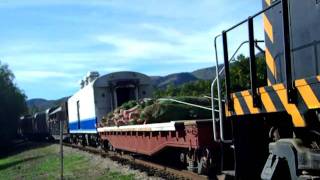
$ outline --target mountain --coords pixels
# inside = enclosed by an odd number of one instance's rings
[[[209,68],[205,68],[194,71],[192,73],[196,78],[204,80],[212,80],[215,76],[215,67],[207,67]]]
[[[188,82],[190,82],[198,80],[212,80],[215,78],[216,68],[214,67],[206,67],[208,68],[204,68],[196,70],[192,72],[187,72],[170,74],[166,76],[153,76],[151,77],[154,87],[161,88],[165,88],[170,84],[172,84],[178,86]],[[219,67],[220,71],[223,66],[221,65],[220,65]]]
[[[198,80],[197,76],[196,78],[192,73],[174,73],[176,74],[172,74],[162,77],[158,77],[153,79],[153,85],[159,88],[165,88],[170,84],[172,84],[176,86],[189,82]]]
[[[58,105],[67,100],[68,97],[64,97],[56,100],[48,100],[39,98],[31,99],[27,101],[27,105],[29,110],[29,113],[33,114],[35,112],[43,111],[51,107]]]
[[[39,109],[46,109],[48,108],[53,104],[54,100],[49,100],[38,98],[34,98],[36,99],[31,99],[27,101],[27,107],[28,105],[29,109],[35,107],[37,107]]]

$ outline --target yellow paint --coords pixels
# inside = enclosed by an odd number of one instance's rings
[[[273,44],[274,41],[273,32],[273,28],[271,23],[270,22],[268,18],[265,14],[264,12],[262,16],[264,25],[264,30],[266,33],[269,39]]]
[[[261,99],[263,104],[266,109],[267,112],[276,112],[277,110],[274,104],[271,99],[271,98],[267,92],[265,91],[266,93],[261,94]]]
[[[278,83],[280,84],[276,84],[272,86],[275,91],[282,90],[286,89],[283,83]]]
[[[253,107],[253,98],[254,97],[245,95],[250,92],[243,91],[242,93],[241,91],[241,94],[243,98],[244,99],[246,104],[247,104],[247,108],[248,107],[251,114],[256,114],[260,112],[258,108]]]
[[[231,113],[228,109],[227,105],[225,103],[225,112],[227,117],[230,117],[231,115]]]
[[[236,115],[243,115],[244,113],[241,106],[239,101],[238,98],[234,98],[233,100],[234,106],[234,108]]]
[[[295,80],[295,86],[304,86],[309,84],[303,79],[298,79],[300,80]]]
[[[246,91],[241,91],[241,95],[244,96],[251,96],[248,90],[244,90]]]
[[[304,127],[306,126],[305,122],[296,105],[294,104],[289,104],[287,98],[287,94],[286,90],[283,90],[277,91],[275,90],[278,95],[283,105],[287,112],[291,115],[293,122],[294,126],[297,127]],[[284,85],[282,83],[281,85],[283,89],[284,89]]]
[[[270,52],[268,48],[265,49],[266,63],[274,78],[276,78],[276,66],[275,61]],[[268,84],[270,83],[271,86],[271,83],[272,82],[268,82]],[[268,80],[270,81],[269,78]]]
[[[301,95],[308,108],[313,109],[318,108],[320,107],[320,103],[318,99],[309,85],[303,85],[305,86],[300,86],[297,88]],[[305,84],[307,84],[308,83],[304,80],[303,80]]]
[[[265,0],[266,3],[269,7],[271,4],[271,0]]]
[[[271,86],[272,84],[269,78],[268,80],[267,78],[268,86]]]

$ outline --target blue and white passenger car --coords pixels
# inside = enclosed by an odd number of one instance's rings
[[[80,83],[81,89],[68,99],[68,117],[70,137],[74,143],[81,143],[85,145],[96,145],[99,141],[97,131],[97,126],[101,121],[103,117],[125,102],[138,99],[151,97],[152,89],[151,79],[146,75],[135,72],[117,72],[100,76],[98,72],[89,72],[85,78]]]

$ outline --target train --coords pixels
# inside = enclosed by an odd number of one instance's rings
[[[124,103],[131,100],[136,100],[151,97],[153,90],[150,77],[141,73],[125,71],[112,73],[101,76],[95,71],[87,72],[89,73],[79,82],[80,87],[79,91],[59,104],[53,107],[51,107],[41,112],[38,112],[33,115],[27,115],[20,117],[18,133],[25,138],[33,140],[47,140],[58,139],[60,135],[60,121],[63,121],[63,138],[73,143],[80,143],[84,145],[98,145],[99,142],[97,128],[102,119],[110,112]]]
[[[78,143],[85,145],[100,146],[105,149],[118,150],[150,156],[154,156],[165,151],[172,161],[176,160],[190,171],[195,171],[202,174],[226,175],[238,180],[259,179],[267,180],[276,179],[320,179],[320,57],[319,53],[320,41],[320,2],[312,0],[303,1],[295,0],[262,0],[262,10],[217,35],[214,40],[216,57],[216,67],[222,66],[221,70],[217,67],[211,88],[212,119],[179,120],[161,123],[119,126],[99,126],[99,123],[105,114],[113,110],[124,102],[133,99],[138,99],[151,96],[152,91],[150,78],[143,74],[131,72],[115,73],[99,77],[97,73],[88,74],[87,78],[81,81],[81,89],[67,100],[64,107],[55,113],[63,112],[62,120],[67,122],[68,129],[65,133],[72,143]],[[250,76],[250,88],[237,91],[231,90],[230,71],[232,57],[229,52],[233,39],[228,38],[229,33],[242,25],[247,25],[248,33],[248,41],[243,42],[248,44]],[[258,87],[257,78],[256,49],[265,54],[267,80],[263,86]],[[42,127],[34,117],[26,115],[23,119],[23,126],[34,128],[34,132],[46,136],[46,132],[38,130]],[[254,22],[258,17],[262,17],[265,39],[261,41],[256,39]],[[219,64],[217,45],[221,45],[223,52],[223,65]],[[26,130],[20,131],[31,136],[32,131]],[[38,118],[49,117],[38,114]]]

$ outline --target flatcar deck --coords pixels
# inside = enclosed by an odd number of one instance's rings
[[[192,148],[194,149],[212,146],[212,120],[192,120],[190,121],[174,121],[167,123],[163,123],[140,125],[135,125],[115,127],[106,127],[98,128],[98,131],[102,140],[107,140],[114,148],[123,150],[147,155],[151,156],[159,152],[165,148],[170,147],[177,147],[189,149]]]

